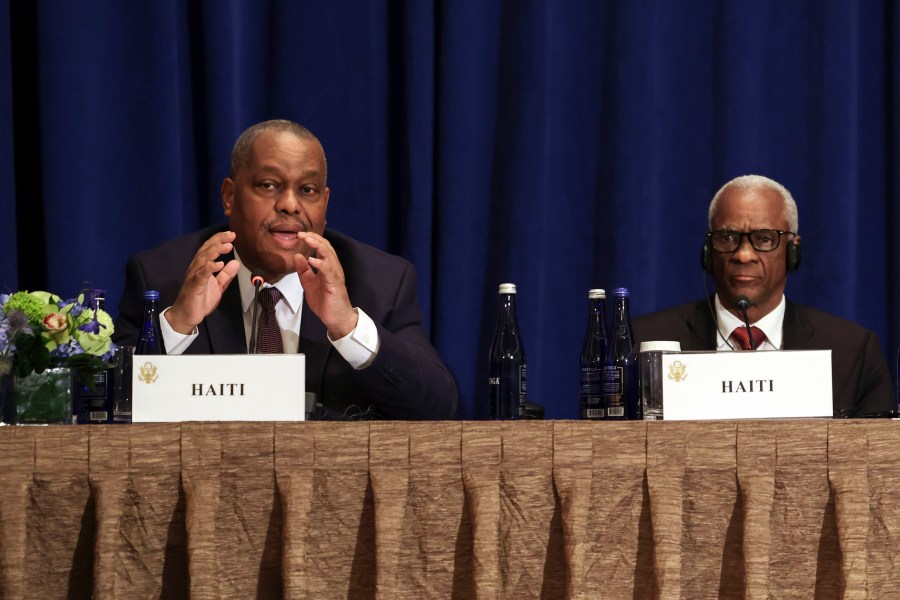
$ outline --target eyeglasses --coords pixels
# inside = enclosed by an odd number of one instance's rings
[[[708,232],[707,237],[715,251],[725,253],[734,252],[742,245],[744,237],[748,237],[753,249],[760,252],[769,252],[778,248],[781,235],[795,236],[796,232],[772,229],[760,229],[747,232],[741,232],[724,229],[718,231]]]

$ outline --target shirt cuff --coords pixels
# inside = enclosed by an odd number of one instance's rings
[[[173,329],[164,315],[172,307],[167,307],[160,315],[160,327],[167,355],[181,355],[191,344],[198,337],[199,331],[195,326],[190,334],[181,334]]]
[[[374,322],[362,309],[354,308],[358,315],[358,322],[356,328],[347,335],[337,340],[332,339],[330,334],[326,334],[329,340],[341,355],[356,371],[368,366],[374,361],[380,347],[380,339]]]

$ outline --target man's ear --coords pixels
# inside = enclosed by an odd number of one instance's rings
[[[230,217],[233,206],[235,190],[235,182],[230,178],[224,178],[221,188],[222,203],[224,215]]]

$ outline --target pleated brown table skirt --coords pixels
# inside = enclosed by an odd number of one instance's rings
[[[411,598],[690,598],[900,598],[900,424],[888,421],[806,420],[690,423],[485,422],[269,423],[205,423],[111,426],[5,427],[0,432],[0,592],[3,598]]]

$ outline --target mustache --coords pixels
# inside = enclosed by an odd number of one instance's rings
[[[261,228],[266,231],[268,231],[278,226],[299,227],[300,232],[307,232],[311,231],[311,225],[308,221],[301,219],[296,219],[278,217],[265,221],[261,224]]]

